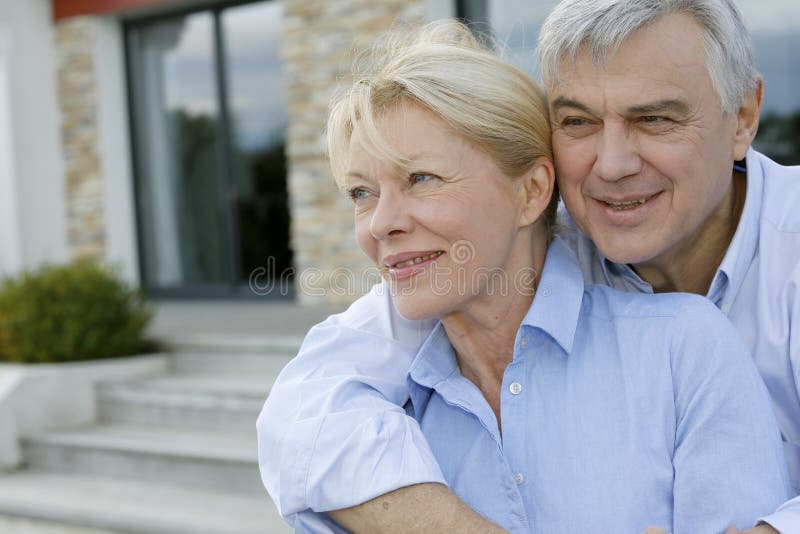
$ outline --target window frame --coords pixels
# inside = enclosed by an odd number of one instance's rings
[[[241,238],[232,201],[237,195],[232,166],[232,125],[229,97],[229,85],[225,44],[222,23],[223,12],[231,8],[277,0],[228,0],[211,3],[201,2],[187,6],[183,5],[145,15],[122,17],[128,120],[129,126],[135,221],[139,277],[143,291],[149,296],[156,299],[254,299],[295,300],[295,290],[293,282],[280,278],[275,280],[275,289],[265,295],[252,290],[249,281],[240,279],[240,261]],[[143,177],[139,159],[141,148],[138,144],[137,135],[141,126],[136,118],[133,76],[135,69],[134,65],[133,34],[137,29],[160,21],[188,16],[197,13],[209,13],[212,18],[213,71],[216,81],[218,112],[216,135],[221,139],[218,150],[220,181],[219,202],[224,204],[225,217],[223,231],[227,245],[226,250],[225,267],[230,276],[227,282],[220,284],[206,284],[182,286],[173,288],[154,285],[149,277],[146,264],[145,229],[143,223]]]

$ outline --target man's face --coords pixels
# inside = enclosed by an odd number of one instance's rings
[[[731,190],[733,161],[742,158],[747,148],[733,142],[737,127],[737,114],[723,114],[707,71],[700,27],[688,15],[668,15],[632,35],[602,66],[594,66],[590,53],[582,52],[575,63],[562,62],[560,80],[548,87],[557,178],[565,206],[580,229],[589,236],[606,257],[616,262],[666,267],[665,263],[678,260],[693,247],[703,246],[694,239],[720,213]]]

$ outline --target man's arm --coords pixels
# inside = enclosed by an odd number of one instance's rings
[[[339,524],[356,534],[378,532],[388,534],[414,532],[424,533],[457,532],[467,534],[490,533],[502,533],[506,531],[482,517],[466,505],[445,486],[437,484],[421,484],[399,489],[352,508],[329,512],[329,516]]]
[[[785,458],[769,396],[752,360],[732,325],[707,301],[694,301],[700,305],[684,310],[679,316],[687,327],[681,332],[676,332],[672,363],[676,386],[675,397],[677,424],[673,462],[675,475],[673,532],[721,532],[731,524],[743,529],[751,527],[758,517],[773,510],[789,496],[790,487]]]
[[[798,295],[797,288],[800,284],[800,261],[798,261],[788,279],[787,286],[790,290],[782,292],[782,297],[786,299],[780,306],[785,305],[788,310],[787,317],[791,322],[789,330],[790,337],[787,343],[791,364],[788,368],[794,371],[795,391],[800,392],[800,295]],[[774,513],[759,519],[759,521],[769,525],[782,534],[800,533],[800,495],[778,507]],[[793,445],[785,444],[787,456],[790,468],[795,470],[794,474],[795,480],[800,479],[800,473],[796,472],[800,469],[799,449],[795,441]],[[800,396],[793,401],[800,403]],[[798,487],[794,487],[797,494]],[[789,457],[794,453],[794,458]]]

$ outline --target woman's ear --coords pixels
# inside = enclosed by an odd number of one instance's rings
[[[520,190],[521,207],[519,217],[519,226],[528,226],[537,221],[549,204],[554,190],[555,174],[553,163],[549,158],[539,157],[534,163],[523,175]]]
[[[755,90],[746,97],[742,105],[737,112],[737,127],[733,141],[733,156],[736,161],[744,159],[749,148],[757,132],[761,107],[763,98],[763,80],[759,79]]]

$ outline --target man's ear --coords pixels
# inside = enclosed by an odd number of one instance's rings
[[[539,157],[522,177],[520,192],[522,206],[520,212],[519,223],[520,227],[530,225],[537,221],[549,204],[554,190],[555,174],[553,163],[549,158]]]
[[[737,127],[733,141],[734,161],[743,160],[757,132],[761,107],[763,98],[763,80],[759,77],[756,89],[747,96],[744,102],[737,112]]]

